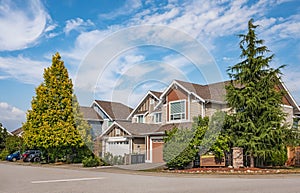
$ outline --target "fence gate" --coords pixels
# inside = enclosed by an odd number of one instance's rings
[[[145,154],[132,154],[131,157],[131,164],[134,164],[145,163]]]

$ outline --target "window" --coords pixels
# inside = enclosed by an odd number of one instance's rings
[[[118,128],[115,129],[115,134],[118,135],[122,134],[121,133],[120,129]]]
[[[184,120],[186,118],[185,113],[185,101],[176,101],[174,102],[170,102],[170,120]]]
[[[152,97],[150,100],[150,104],[154,104],[154,99]]]
[[[155,123],[161,123],[162,121],[162,113],[155,113],[154,115],[154,119]]]
[[[143,115],[138,115],[137,118],[137,123],[144,123],[144,119]]]

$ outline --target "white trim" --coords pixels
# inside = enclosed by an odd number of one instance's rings
[[[137,109],[144,101],[148,96],[149,95],[153,96],[155,98],[159,101],[161,100],[157,97],[149,90],[145,96],[143,97],[135,108],[129,115],[127,118],[127,120],[131,119],[129,118],[132,117],[134,113]]]
[[[191,91],[190,91],[183,86],[175,80],[172,81],[172,82],[165,90],[161,95],[160,98],[161,100],[164,96],[165,95],[166,95],[169,90],[170,89],[171,89],[174,84],[178,86],[182,89],[189,94],[192,94],[196,97],[203,102],[205,102],[205,100],[195,93]]]
[[[106,115],[110,120],[114,120],[107,114],[107,112],[103,110],[103,108],[95,101],[93,101],[92,105],[95,104],[99,107],[102,112],[106,114]],[[102,119],[104,120],[103,116]]]
[[[201,111],[202,109],[201,115],[203,119],[205,116],[205,103],[202,103],[201,108],[202,108]]]
[[[286,91],[288,95],[294,104],[296,109],[299,111],[300,111],[300,108],[297,104],[295,100],[292,95],[291,95],[289,91],[282,80],[280,79],[282,78],[278,77],[281,84]]]
[[[293,106],[281,104],[282,107],[289,108],[293,109]]]
[[[123,137],[108,137],[106,141],[109,142],[119,142],[128,141],[127,138]]]
[[[132,139],[129,139],[129,154],[132,154],[132,147],[133,149]]]
[[[107,132],[111,130],[112,128],[113,130],[113,126],[116,125],[124,131],[129,135],[133,135],[118,123],[115,121],[104,131],[103,132],[100,136],[101,137],[103,137],[106,133],[107,135]]]
[[[162,112],[154,112],[152,113],[151,113],[153,117],[153,123],[157,124],[162,123]],[[160,122],[156,122],[156,115],[159,114],[161,115],[160,120]]]
[[[6,131],[9,135],[13,136],[13,135],[10,131],[6,130]]]
[[[145,122],[145,114],[135,114],[133,118],[136,118],[136,122],[134,123],[140,123],[142,122],[139,122],[139,118],[137,117],[142,116],[143,118],[143,122],[141,123],[146,123]]]
[[[169,108],[168,106],[169,110],[169,115],[168,113],[169,122],[173,122],[171,123],[175,122],[190,121],[185,117],[187,117],[186,114],[187,116],[186,107],[186,101],[187,103],[186,99],[183,99],[179,100],[167,102],[169,103]],[[182,102],[183,100],[185,103],[184,108],[184,112],[185,116],[184,119],[175,120],[171,120],[171,104],[174,103],[178,102]]]

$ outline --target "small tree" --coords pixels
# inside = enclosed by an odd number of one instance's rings
[[[245,151],[250,157],[250,166],[254,168],[254,160],[256,157],[271,158],[276,154],[283,153],[288,139],[287,135],[288,131],[285,123],[285,114],[282,109],[281,102],[284,93],[277,88],[280,83],[281,67],[274,69],[268,65],[272,61],[273,55],[265,56],[269,51],[267,47],[263,45],[264,41],[257,38],[255,30],[258,26],[253,24],[252,18],[248,23],[248,33],[239,35],[241,39],[240,44],[242,61],[229,68],[228,73],[232,80],[230,84],[226,87],[227,91],[227,102],[235,111],[232,117],[233,119],[231,127],[234,145],[243,147]]]
[[[196,155],[198,154],[202,155],[209,151],[214,153],[215,156],[220,159],[224,156],[224,152],[229,150],[229,138],[223,129],[225,120],[226,118],[226,114],[222,112],[217,112],[211,117],[211,121],[208,117],[202,118],[201,116],[194,118],[193,128],[174,128],[170,131],[166,131],[165,143],[163,151],[163,155],[164,159],[167,163],[168,167],[175,168],[183,168],[193,161]]]
[[[27,121],[23,124],[24,134],[23,135],[25,142],[29,148],[38,148],[44,151],[48,156],[56,159],[61,158],[69,154],[73,154],[76,149],[80,148],[84,145],[84,141],[80,135],[85,129],[88,130],[91,128],[86,126],[84,121],[81,119],[77,102],[73,92],[73,85],[64,64],[60,56],[57,52],[52,59],[52,65],[44,70],[44,82],[36,88],[36,95],[32,100],[32,109],[27,112]],[[80,127],[80,131],[76,129]]]
[[[23,141],[23,138],[21,137],[16,136],[12,135],[14,136],[8,136],[6,140],[5,147],[6,150],[10,153],[12,153],[16,151],[20,151],[22,153],[25,149],[25,145]]]

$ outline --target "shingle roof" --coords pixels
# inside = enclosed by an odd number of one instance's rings
[[[137,136],[153,134],[162,134],[162,132],[171,130],[172,129],[175,127],[180,128],[191,128],[193,123],[192,122],[176,123],[162,125],[156,124],[135,123],[134,123],[127,121],[116,121],[116,123],[126,130],[132,135],[137,135]]]
[[[22,135],[23,131],[22,127],[19,128],[11,132],[13,135],[18,136]]]
[[[126,121],[117,121],[118,124],[129,132],[133,135],[141,135],[153,132],[156,132],[160,127],[160,125],[156,124],[150,124],[138,123],[134,123]]]
[[[80,106],[80,112],[82,113],[85,120],[96,120],[103,121],[103,119],[101,117],[92,107],[88,107]]]
[[[193,83],[176,80],[176,82],[183,86],[185,88],[190,92],[192,92],[201,97],[202,99],[207,100],[212,100],[216,101],[225,102],[225,97],[226,93],[225,84],[226,86],[229,82],[230,81],[215,83],[206,85],[202,85]]]
[[[153,91],[149,91],[158,98],[160,98],[160,97],[162,93],[163,92]]]
[[[121,103],[108,101],[96,100],[95,101],[108,115],[108,116],[114,120],[126,120],[129,115],[133,109]]]

